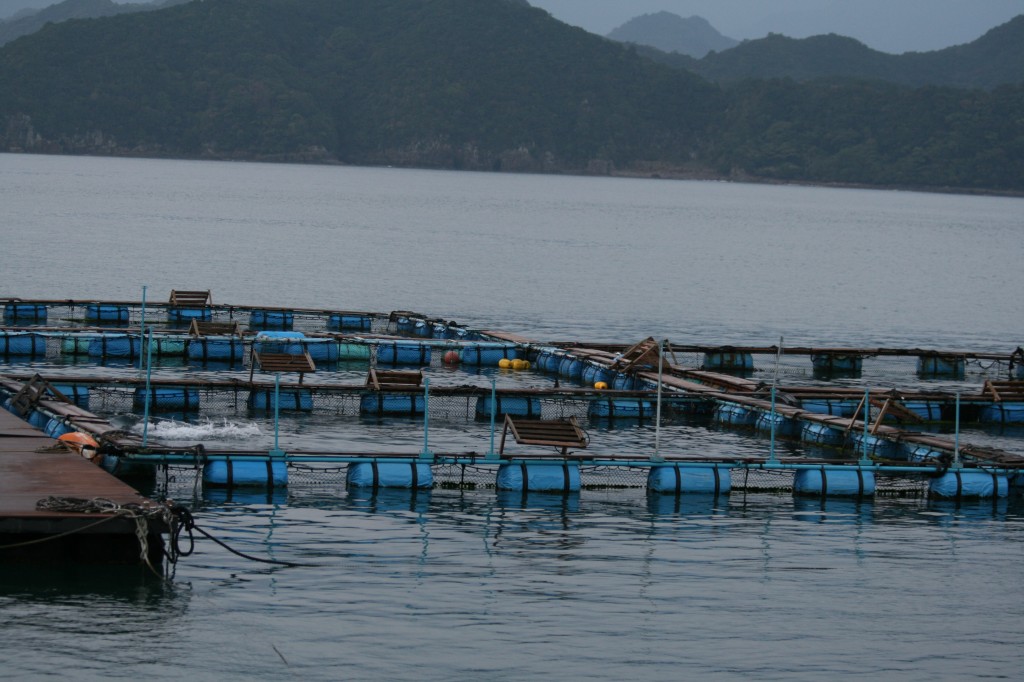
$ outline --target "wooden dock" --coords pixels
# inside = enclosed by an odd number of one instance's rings
[[[88,460],[69,450],[6,410],[0,410],[0,563],[72,563],[135,564],[143,562],[142,549],[137,534],[139,516],[145,516],[144,529],[146,556],[151,566],[160,567],[164,552],[162,533],[167,530],[157,511],[161,507]],[[103,501],[112,511],[84,512],[39,508],[39,502],[55,497],[62,509],[73,509],[72,500]]]

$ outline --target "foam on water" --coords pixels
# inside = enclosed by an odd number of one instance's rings
[[[155,438],[170,441],[191,441],[198,442],[224,440],[236,440],[240,438],[247,438],[261,435],[262,431],[259,425],[253,422],[234,422],[226,418],[217,420],[205,419],[196,423],[183,422],[172,419],[156,420],[150,422],[148,434]],[[131,430],[138,434],[142,434],[144,425],[140,422],[133,426]]]

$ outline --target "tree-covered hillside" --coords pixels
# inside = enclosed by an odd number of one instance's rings
[[[722,83],[783,78],[804,81],[826,78],[844,78],[881,81],[913,86],[944,86],[970,88],[993,88],[1002,85],[1024,83],[1024,14],[993,29],[973,42],[931,52],[894,55],[876,51],[853,39],[833,34],[796,39],[774,34],[761,39],[745,41],[734,48],[711,53],[698,60],[681,54],[671,54],[648,48],[639,48],[643,54],[656,61],[691,71],[709,80]]]
[[[288,160],[499,170],[624,173],[897,185],[978,190],[1024,190],[1024,123],[1021,86],[984,91],[868,85],[856,82],[749,82],[723,89],[687,72],[651,62],[626,47],[556,21],[541,10],[507,0],[204,0],[157,11],[53,24],[0,48],[0,150]]]

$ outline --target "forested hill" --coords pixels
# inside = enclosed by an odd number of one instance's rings
[[[691,71],[713,81],[724,83],[753,79],[787,78],[799,81],[836,77],[883,81],[912,86],[932,85],[969,88],[993,88],[1000,85],[1024,83],[1024,14],[968,43],[930,52],[895,55],[876,51],[853,39],[833,34],[796,39],[774,34],[761,39],[745,41],[734,48],[711,53],[698,60],[681,54],[672,54],[641,47],[641,52],[654,60]]]
[[[991,190],[1024,191],[1024,89],[1015,87],[983,92],[846,83],[765,82],[722,89],[692,74],[651,62],[631,49],[559,22],[541,10],[507,0],[204,0],[157,11],[54,24],[0,48],[0,150],[336,162],[468,169],[668,175]]]

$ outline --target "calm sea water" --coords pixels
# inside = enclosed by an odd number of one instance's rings
[[[956,505],[913,499],[803,501],[786,495],[738,494],[720,499],[649,497],[641,490],[586,491],[574,497],[504,495],[491,490],[359,493],[330,480],[271,497],[201,495],[193,500],[199,525],[244,552],[306,564],[290,568],[253,564],[200,539],[196,554],[182,561],[169,587],[133,570],[93,572],[73,566],[47,571],[0,568],[0,656],[6,677],[257,679],[530,679],[548,676],[597,679],[820,679],[827,676],[913,680],[1019,676],[1023,658],[1021,564],[1024,554],[1024,506],[1017,500]],[[406,309],[540,338],[630,342],[651,335],[687,342],[765,344],[871,345],[1010,350],[1022,343],[1024,202],[1013,199],[856,190],[621,179],[498,175],[397,170],[0,155],[0,297],[138,299],[144,284],[157,300],[173,289],[211,288],[216,302],[380,310]],[[760,447],[739,435],[681,428],[678,437],[698,447]]]

